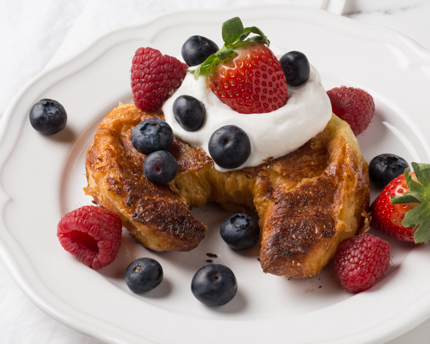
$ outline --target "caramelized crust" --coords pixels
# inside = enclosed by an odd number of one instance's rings
[[[178,161],[179,167],[178,174],[168,186],[154,185],[143,176],[144,155],[136,151],[131,144],[130,137],[133,128],[144,119],[152,117],[164,119],[162,113],[145,113],[128,103],[113,110],[100,124],[93,143],[88,150],[86,161],[88,185],[84,192],[94,197],[95,202],[116,212],[122,217],[124,226],[145,246],[158,251],[173,250],[183,251],[195,248],[203,238],[207,227],[190,215],[190,208],[201,206],[210,201],[216,202],[229,209],[253,210],[258,212],[262,231],[261,264],[264,272],[301,278],[316,275],[331,260],[340,242],[346,238],[368,229],[369,217],[367,213],[369,197],[367,164],[362,157],[357,141],[348,124],[333,115],[325,130],[296,151],[277,159],[273,159],[259,166],[236,171],[221,173],[216,170],[212,161],[202,149],[191,146],[175,138],[170,151]]]

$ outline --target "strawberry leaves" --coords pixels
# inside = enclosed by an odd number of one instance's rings
[[[399,204],[417,202],[420,204],[407,212],[401,224],[405,227],[409,227],[416,228],[414,235],[414,239],[415,243],[424,243],[426,244],[430,242],[430,165],[425,164],[411,163],[415,172],[415,178],[409,173],[409,169],[405,169],[405,180],[410,191],[402,196],[393,198],[390,204]]]
[[[242,45],[247,44],[250,42],[259,42],[269,46],[270,42],[261,30],[256,27],[252,27],[244,28],[241,19],[238,17],[233,17],[222,24],[222,37],[225,45],[217,52],[211,55],[200,65],[194,70],[188,70],[192,73],[194,73],[194,78],[197,80],[202,73],[205,74],[216,64],[228,58],[234,54],[234,49]],[[255,36],[247,37],[251,34],[255,34]]]

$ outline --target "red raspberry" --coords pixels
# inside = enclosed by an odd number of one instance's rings
[[[341,86],[343,87],[334,88],[328,91],[327,93],[330,99],[332,107],[332,111],[339,117],[347,122],[356,136],[367,128],[375,113],[375,105],[372,96],[364,90],[356,88]]]
[[[349,292],[357,293],[368,289],[381,279],[390,266],[390,246],[388,242],[384,241],[379,238],[367,233],[345,239],[338,248],[334,258],[335,269],[339,280],[342,286],[346,288]]]
[[[131,85],[134,103],[140,109],[146,111],[155,111],[160,109],[163,104],[179,87],[185,77],[188,66],[175,58],[167,55],[162,55],[160,51],[152,48],[138,48],[132,61],[131,76]]]
[[[94,269],[99,269],[111,263],[116,257],[120,248],[122,233],[122,223],[120,217],[116,214],[104,208],[93,206],[84,206],[68,213],[59,221],[57,228],[57,236],[64,249],[77,257],[77,259],[86,265]]]

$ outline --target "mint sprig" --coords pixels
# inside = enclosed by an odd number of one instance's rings
[[[405,169],[405,180],[410,191],[401,196],[395,197],[391,200],[391,204],[398,204],[416,202],[420,204],[407,212],[402,223],[403,226],[416,228],[414,235],[414,239],[415,243],[424,243],[426,244],[430,242],[430,164],[421,164],[412,162],[412,166],[415,172],[416,182],[409,174],[409,168]]]
[[[256,27],[250,27],[244,28],[241,20],[239,17],[235,17],[228,20],[222,24],[222,36],[224,43],[223,47],[218,51],[210,56],[200,65],[196,69],[189,71],[194,74],[194,78],[197,80],[202,73],[205,74],[217,63],[230,57],[234,53],[234,49],[249,42],[259,42],[269,46],[270,42],[261,30]],[[255,36],[247,37],[251,34],[255,34]]]

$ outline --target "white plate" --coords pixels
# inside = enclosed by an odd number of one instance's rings
[[[255,25],[263,29],[274,45],[304,52],[321,73],[326,89],[343,84],[365,88],[375,97],[377,112],[371,126],[359,138],[366,160],[384,152],[394,152],[411,161],[428,162],[430,149],[423,134],[430,130],[430,54],[409,39],[395,32],[356,22],[321,11],[307,8],[273,5],[231,11],[190,12],[176,13],[158,18],[145,25],[116,32],[103,38],[88,50],[64,64],[37,77],[17,96],[4,116],[0,130],[0,159],[1,173],[0,208],[2,212],[0,232],[0,252],[2,260],[17,283],[40,308],[53,317],[82,332],[108,342],[139,343],[149,342],[162,343],[342,343],[346,342],[377,343],[389,340],[416,326],[430,316],[430,274],[426,273],[430,262],[430,247],[401,243],[380,235],[392,244],[392,267],[386,277],[369,291],[354,296],[343,290],[336,281],[332,265],[327,266],[321,274],[311,279],[295,280],[263,274],[259,266],[257,248],[245,253],[233,252],[223,244],[217,232],[221,222],[228,214],[210,205],[193,213],[210,227],[207,237],[197,249],[187,253],[155,253],[142,248],[125,232],[118,260],[100,272],[85,267],[62,249],[56,237],[56,224],[66,212],[92,201],[82,193],[85,185],[84,155],[99,122],[120,101],[130,101],[129,71],[133,53],[139,46],[151,46],[171,55],[178,55],[183,42],[191,35],[200,34],[221,43],[221,22],[239,14],[246,26]],[[195,271],[209,259],[207,253],[218,254],[214,262],[226,264],[236,273],[240,290],[232,302],[220,308],[206,308],[194,298],[190,290],[190,281]],[[56,136],[46,137],[34,131],[28,123],[28,112],[33,103],[44,97],[56,99],[66,107],[69,117],[68,128]],[[144,295],[134,295],[123,282],[123,271],[130,262],[141,255],[158,259],[164,268],[165,279],[158,288]]]

